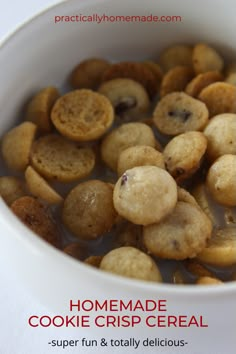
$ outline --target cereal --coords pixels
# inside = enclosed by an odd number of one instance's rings
[[[109,231],[110,231],[116,220],[117,215],[113,205],[112,196],[113,198],[113,190],[108,184],[98,180],[89,180],[89,181],[81,183],[70,191],[64,202],[62,214],[63,223],[76,237],[84,239],[95,239]]]
[[[224,283],[220,280],[219,279],[207,276],[202,276],[204,277],[200,277],[197,281],[196,284],[199,285],[213,285],[222,284]]]
[[[74,258],[78,260],[82,260],[86,258],[86,256],[87,250],[86,252],[85,247],[80,245],[81,244],[75,243],[69,243],[63,250],[63,252]]]
[[[215,227],[218,224],[217,219],[209,202],[209,196],[205,184],[201,183],[197,185],[196,185],[193,190],[192,193],[197,202],[200,207],[209,218],[212,222]]]
[[[182,66],[176,66],[168,71],[163,78],[160,89],[160,96],[163,97],[168,94],[174,92],[180,91],[184,91],[186,86],[193,76],[193,72],[191,68],[190,67]]]
[[[205,248],[207,239],[210,238],[212,230],[212,224],[206,215],[196,206],[192,204],[183,202],[177,202],[177,205],[172,213],[159,223],[151,225],[145,226],[143,230],[143,242],[149,252],[154,255],[161,258],[181,260],[194,257]]]
[[[110,67],[110,63],[107,61],[103,59],[97,58],[91,58],[83,61],[76,66],[71,74],[69,81],[73,88],[77,89],[81,89],[85,88],[90,89],[96,89],[101,82],[104,72]]]
[[[63,198],[48,184],[46,180],[39,175],[31,166],[28,166],[25,172],[25,177],[28,189],[33,196],[43,199],[45,201],[50,204],[60,204],[63,200]]]
[[[138,146],[133,146],[121,152],[121,153],[118,160],[118,164],[117,171],[119,176],[121,176],[125,171],[133,168],[133,167],[149,165],[152,166],[156,166],[165,169],[165,166],[163,154],[158,151],[152,147],[148,146],[140,145]]]
[[[43,89],[39,92],[31,99],[26,108],[25,119],[31,121],[37,125],[38,129],[41,133],[49,133],[51,130],[51,122],[50,118],[51,110],[55,102],[60,96],[58,90],[54,87],[48,87]]]
[[[134,116],[140,113],[146,113],[148,110],[150,105],[150,101],[147,93],[143,86],[139,83],[133,80],[129,79],[124,79],[126,78],[120,79],[119,78],[104,82],[99,88],[98,92],[103,95],[107,97],[112,104],[114,108],[116,115],[121,115],[126,113]]]
[[[207,151],[206,155],[210,161],[214,161],[219,157],[226,154],[236,154],[236,114],[228,113],[224,113],[226,114],[221,114],[216,116],[210,120],[204,131],[204,133],[207,138],[208,142]]]
[[[29,228],[39,236],[46,241],[55,246],[58,247],[60,238],[60,234],[56,224],[51,215],[50,210],[41,203],[36,199],[29,196],[25,196],[18,199],[11,204],[11,209],[16,216]]]
[[[84,260],[85,263],[96,268],[99,268],[102,260],[103,258],[103,256],[90,256]]]
[[[17,171],[24,171],[28,164],[29,164],[30,152],[33,141],[35,137],[37,126],[33,123],[29,122],[25,122],[12,129],[3,136],[2,141],[2,155],[5,162],[10,169]]]
[[[208,121],[208,112],[207,108],[205,104],[189,96],[183,92],[174,92],[176,93],[171,93],[162,98],[158,103],[154,111],[153,116],[154,122],[158,129],[163,133],[169,135],[177,135],[188,131],[201,130],[204,128]]]
[[[210,71],[222,71],[224,66],[224,64],[223,60],[216,50],[209,46],[201,43],[196,45],[195,46],[193,50],[193,56],[192,56],[194,71],[195,69],[196,74],[202,73]]]
[[[189,95],[195,98],[197,98],[202,90],[206,87],[213,83],[220,81],[223,81],[223,75],[217,71],[208,71],[210,72],[206,72],[199,74],[192,79],[188,84],[185,89],[185,92]]]
[[[0,195],[7,204],[10,205],[17,199],[26,195],[25,189],[23,183],[19,178],[10,176],[1,176],[0,179]]]
[[[76,90],[66,94],[57,100],[52,110],[51,117],[53,123],[58,131],[64,136],[72,140],[79,141],[89,141],[100,138],[110,127],[112,125],[114,118],[114,113],[113,108],[109,100],[105,96],[87,89],[82,89],[80,90]]]
[[[182,181],[188,178],[197,171],[200,166],[201,162],[206,150],[207,146],[207,140],[203,133],[194,131],[181,134],[173,138],[166,146],[163,152],[164,157],[167,170],[176,180],[178,182]]]
[[[93,168],[95,163],[95,157],[91,148],[80,147],[75,143],[70,142],[58,135],[50,134],[52,135],[47,135],[40,138],[34,143],[31,155],[31,162],[33,167],[39,174],[48,179],[53,179],[62,182],[69,182],[83,178],[89,175]]]
[[[158,222],[172,212],[177,202],[177,187],[175,182],[171,176],[164,170],[155,166],[141,166],[126,171],[119,179],[115,186],[113,198],[116,211],[117,210],[118,214],[135,224],[142,225],[146,225]]]
[[[181,65],[185,66],[192,67],[192,47],[187,45],[177,44],[166,49],[161,53],[160,58],[160,64],[164,71],[166,72],[175,67]]]
[[[212,237],[208,242],[206,247],[196,257],[202,262],[212,265],[220,267],[225,267],[230,266],[236,264],[236,228],[225,228],[223,229],[215,230],[215,231]]]
[[[220,114],[225,113],[236,113],[236,86],[223,82],[217,82],[208,86],[201,91],[198,97],[201,101],[205,103],[209,111],[210,117]]]
[[[158,87],[158,83],[154,74],[152,70],[151,70],[146,66],[142,63],[134,62],[122,62],[111,65],[105,72],[103,76],[103,81],[107,81],[118,78],[128,78],[138,82],[146,89],[150,97],[154,97],[157,92]]]
[[[156,144],[156,140],[153,132],[151,128],[145,124],[136,122],[134,123],[129,123],[123,124],[119,127],[115,129],[104,138],[102,142],[101,149],[101,155],[102,159],[113,171],[117,171],[117,165],[119,156],[122,151],[132,146],[141,145],[145,145],[150,146],[154,148]]]
[[[236,182],[235,184],[236,178],[236,155],[232,155],[228,154],[229,155],[224,155],[217,159],[214,163],[210,168],[208,172],[207,179],[207,185],[212,196],[218,203],[228,206],[236,206]]]
[[[104,256],[102,260],[100,265],[100,269],[119,275],[124,276],[131,278],[143,280],[147,281],[160,282],[162,281],[162,277],[160,272],[157,266],[151,257],[137,249],[132,247],[123,247],[112,250]]]

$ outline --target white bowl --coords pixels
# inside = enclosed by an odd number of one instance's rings
[[[85,1],[69,0],[55,6],[40,14],[20,28],[4,42],[0,50],[0,80],[2,87],[0,94],[0,108],[1,112],[0,135],[19,121],[19,113],[30,95],[40,88],[49,85],[63,86],[70,71],[80,60],[93,56],[108,58],[117,60],[155,58],[163,47],[174,43],[193,43],[199,41],[208,42],[221,49],[226,56],[235,55],[236,51],[235,32],[236,17],[230,5],[234,5],[233,0],[228,2],[207,0],[202,3],[191,0],[174,1],[170,0],[121,0],[117,1],[105,0],[89,0]],[[1,246],[0,251],[4,264],[14,266],[17,274],[22,281],[39,300],[55,311],[68,312],[69,299],[168,299],[168,314],[201,314],[217,330],[221,330],[220,314],[227,317],[224,327],[229,341],[236,325],[235,301],[236,291],[236,283],[207,287],[187,286],[176,286],[161,284],[155,284],[127,279],[102,272],[76,261],[50,246],[30,232],[9,210],[0,199]],[[91,15],[92,13],[116,15],[175,15],[182,16],[182,22],[174,23],[83,23],[54,23],[54,16],[58,16],[78,14]],[[148,335],[151,329],[144,325],[135,328],[137,336]],[[167,333],[168,329],[155,329],[157,333]],[[201,338],[195,333],[195,340]]]

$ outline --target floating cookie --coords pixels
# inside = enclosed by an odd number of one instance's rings
[[[90,90],[83,89],[79,90],[76,90],[66,94],[57,100],[52,110],[51,117],[53,123],[58,131],[64,136],[76,141],[88,141],[98,139],[109,129],[113,122],[114,118],[114,113],[113,108],[109,100],[104,96]]]
[[[220,114],[225,113],[236,113],[236,86],[223,82],[217,82],[208,86],[201,91],[198,98],[205,103],[209,111],[210,117]]]
[[[192,58],[194,70],[195,70],[196,74],[202,73],[210,71],[221,71],[223,70],[224,64],[222,57],[219,55],[215,49],[207,45],[201,43],[194,46]]]
[[[131,247],[123,247],[112,250],[104,256],[102,260],[100,265],[100,269],[119,275],[124,276],[130,278],[139,279],[147,281],[160,282],[162,281],[162,277],[158,267],[152,258],[146,254],[135,248]]]
[[[85,88],[90,89],[96,89],[99,85],[101,83],[102,77],[105,71],[110,67],[110,63],[107,61],[103,59],[95,58],[91,58],[83,61],[76,66],[73,71],[70,77],[70,83],[74,89],[80,89]]]
[[[180,91],[184,91],[186,86],[192,78],[193,76],[193,72],[191,68],[190,67],[182,66],[176,66],[168,71],[163,78],[160,89],[160,96],[163,97],[170,93]]]
[[[98,92],[103,95],[107,97],[112,104],[117,115],[121,115],[125,113],[133,115],[138,115],[136,114],[144,113],[148,111],[150,105],[150,101],[147,93],[143,86],[137,82],[133,80],[129,79],[114,79],[104,83],[99,87]]]
[[[95,239],[109,231],[115,223],[117,215],[113,205],[113,190],[108,184],[98,180],[89,180],[89,181],[81,183],[69,193],[64,202],[62,214],[63,224],[77,237],[85,239]]]
[[[25,116],[26,120],[31,121],[37,125],[39,131],[43,133],[49,133],[51,130],[51,122],[50,118],[51,110],[54,104],[60,95],[58,91],[55,87],[47,87],[42,90],[35,95],[28,104],[26,110]]]
[[[208,218],[200,209],[200,208],[192,204],[183,202],[178,202],[173,212],[162,221],[160,223],[151,225],[145,226],[143,230],[143,242],[149,252],[154,255],[161,258],[181,260],[194,257],[205,248],[207,239],[210,238],[212,230],[212,224]]]
[[[48,184],[46,180],[39,175],[31,166],[28,166],[25,172],[25,177],[27,186],[31,194],[36,197],[43,199],[45,201],[50,204],[60,204],[63,200],[63,198]]]
[[[215,226],[219,224],[213,209],[209,201],[210,197],[209,198],[209,193],[207,190],[206,186],[202,183],[196,185],[193,190],[192,193],[195,199],[200,207],[212,222],[213,225]]]
[[[29,164],[30,152],[33,141],[35,137],[37,126],[33,123],[29,122],[25,122],[12,129],[3,136],[2,141],[2,155],[5,162],[10,169],[17,171],[24,171],[28,164]]]
[[[188,178],[192,175],[198,170],[200,166],[207,147],[207,140],[203,133],[194,131],[181,134],[175,137],[168,143],[163,151],[164,158],[166,167],[168,171],[176,180],[178,182],[182,181]]]
[[[213,277],[205,276],[204,277],[200,277],[197,281],[196,284],[199,285],[212,285],[223,284],[223,282],[219,279]]]
[[[220,73],[216,71],[210,71],[208,72],[207,72],[199,74],[190,81],[186,87],[185,90],[186,93],[191,96],[197,98],[200,93],[203,89],[211,84],[216,82],[223,81],[223,75]]]
[[[177,202],[177,187],[175,181],[167,171],[155,166],[142,166],[140,167],[136,167],[126,171],[119,179],[115,186],[113,197],[115,209],[117,210],[118,214],[135,224],[142,225],[146,225],[158,222],[172,212]]]
[[[53,219],[49,209],[47,208],[35,198],[27,196],[18,199],[11,204],[11,209],[16,216],[28,227],[34,232],[46,241],[55,246],[58,247],[59,243],[60,236],[59,231],[55,222]]]
[[[10,205],[17,199],[26,195],[25,189],[23,183],[19,178],[10,176],[1,176],[0,179],[0,195],[7,204]]]
[[[33,145],[31,156],[31,161],[32,165],[40,175],[48,179],[53,179],[62,182],[69,182],[83,178],[90,174],[95,164],[95,155],[91,148],[80,147],[75,143],[70,142],[58,135],[51,134],[40,138]]]
[[[143,145],[150,146],[154,148],[156,144],[156,140],[154,134],[152,130],[148,125],[141,123],[136,122],[134,123],[127,123],[122,125],[115,129],[104,138],[101,145],[101,155],[102,159],[112,170],[117,171],[117,165],[119,156],[122,151],[132,146]]]
[[[141,146],[134,146],[122,151],[119,157],[118,162],[117,172],[120,177],[126,170],[131,169],[134,167],[141,166],[149,165],[150,166],[156,166],[165,169],[165,166],[163,154],[158,151],[152,147],[148,146],[144,146],[140,145]]]
[[[208,111],[206,105],[198,100],[195,99],[182,92],[174,92],[176,93],[171,93],[162,98],[158,103],[154,111],[153,116],[154,122],[158,129],[163,133],[169,135],[177,135],[188,131],[201,130],[205,127],[208,121]]]
[[[168,48],[163,51],[160,56],[160,64],[164,71],[166,72],[175,67],[181,65],[185,66],[192,67],[192,48],[191,46],[179,44],[180,45],[175,45]]]
[[[205,136],[206,136],[208,141],[207,152],[207,156],[210,161],[213,161],[219,157],[226,154],[236,154],[236,114],[227,113],[221,114],[216,116],[210,120],[204,131]]]

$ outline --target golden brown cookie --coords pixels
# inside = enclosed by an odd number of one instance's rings
[[[70,76],[69,81],[73,88],[78,89],[86,88],[89,89],[96,89],[101,82],[104,72],[110,67],[110,63],[107,61],[103,59],[97,58],[91,58],[83,61],[76,66]]]
[[[171,69],[165,74],[161,83],[160,92],[160,96],[163,97],[170,93],[180,91],[184,91],[186,86],[193,77],[193,72],[191,68],[186,66],[177,66]]]
[[[25,122],[15,127],[5,134],[2,139],[2,155],[5,162],[10,169],[17,171],[24,171],[27,166],[29,162],[31,147],[35,137],[37,126],[33,123],[29,122]]]
[[[54,104],[60,95],[58,91],[55,87],[47,87],[38,92],[35,96],[31,99],[26,108],[25,119],[31,121],[37,125],[39,131],[43,133],[49,133],[51,130],[51,122],[50,118],[51,110]]]
[[[1,176],[0,179],[0,195],[7,204],[10,205],[17,199],[26,195],[26,190],[25,192],[24,184],[19,178],[10,176]]]
[[[113,205],[113,190],[108,184],[98,180],[89,180],[89,181],[81,183],[71,190],[64,202],[62,214],[62,219],[65,226],[77,237],[84,239],[95,239],[109,231],[115,223],[117,215]]]
[[[79,141],[88,141],[98,139],[109,129],[113,122],[114,118],[114,110],[109,100],[104,96],[90,90],[82,89],[80,90],[76,90],[66,94],[57,100],[51,112],[51,118],[54,125],[59,132],[66,137],[72,140]]]
[[[195,70],[196,74],[202,73],[210,71],[222,71],[224,66],[224,62],[222,58],[218,52],[213,48],[205,44],[201,43],[198,44],[194,46],[192,58],[194,70]]]
[[[186,190],[185,189],[178,186],[177,189],[177,197],[178,201],[182,201],[183,202],[192,204],[196,206],[198,206],[198,204],[193,195],[191,194]]]
[[[42,137],[35,141],[32,149],[31,160],[32,165],[40,175],[48,179],[53,179],[62,182],[69,182],[86,177],[91,173],[95,164],[95,156],[93,150],[90,148],[80,147],[75,143],[73,143],[58,135],[51,134]]]
[[[154,123],[161,132],[168,135],[177,135],[188,131],[201,130],[204,128],[208,121],[208,111],[206,105],[198,100],[197,100],[182,92],[169,93],[158,102],[153,114]]]
[[[60,234],[56,224],[51,215],[49,208],[46,207],[36,199],[32,197],[26,196],[18,199],[11,204],[11,209],[16,216],[29,228],[39,236],[54,246],[58,247],[60,238]]]
[[[236,113],[236,86],[223,82],[217,82],[208,86],[201,91],[198,97],[201,101],[205,103],[209,111],[210,117],[220,114],[225,113]]]
[[[160,56],[160,64],[164,71],[165,73],[176,66],[182,65],[185,66],[192,67],[192,47],[187,45],[177,44],[163,50]]]
[[[166,167],[169,173],[174,177],[177,182],[180,182],[188,178],[196,172],[199,168],[203,159],[207,146],[207,140],[203,133],[195,131],[191,131],[177,136],[170,140],[170,141],[166,146],[163,151],[164,158]]]
[[[211,84],[216,82],[223,81],[223,76],[220,72],[216,71],[208,71],[210,72],[206,72],[199,74],[192,79],[188,84],[185,89],[185,92],[189,95],[193,97],[197,98],[200,93],[203,89]]]

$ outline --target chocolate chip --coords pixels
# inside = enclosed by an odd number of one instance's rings
[[[118,115],[120,115],[130,109],[135,107],[137,104],[137,102],[135,98],[130,96],[131,97],[125,97],[121,98],[121,99],[115,106],[115,113]]]
[[[128,177],[126,173],[125,172],[122,176],[121,181],[121,186],[122,186],[128,181]]]
[[[184,109],[181,110],[170,111],[169,110],[168,115],[175,118],[178,118],[185,122],[186,121],[187,121],[192,114],[193,113]]]

